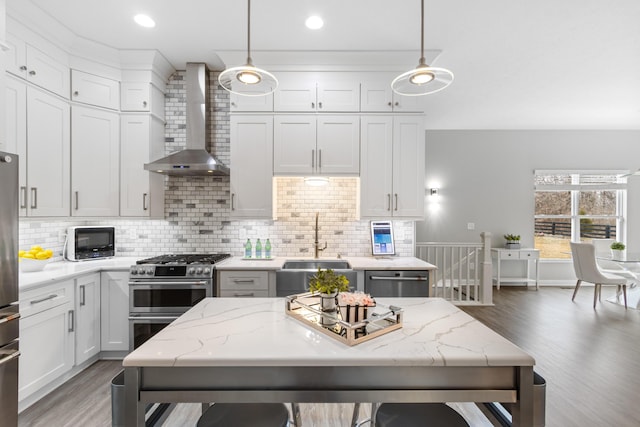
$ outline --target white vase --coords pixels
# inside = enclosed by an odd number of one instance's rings
[[[611,249],[611,253],[612,259],[617,260],[624,260],[626,254],[626,250],[621,250]]]

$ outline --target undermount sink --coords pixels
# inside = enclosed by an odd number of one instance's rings
[[[335,270],[337,273],[345,275],[349,281],[352,288],[356,288],[357,275],[346,260],[332,260],[313,259],[309,260],[287,260],[283,265],[282,269],[276,271],[276,296],[285,296],[307,292],[310,278],[317,273],[318,268]]]
[[[282,269],[288,270],[295,269],[310,269],[317,270],[318,268],[327,269],[350,269],[351,267],[347,261],[341,260],[287,260],[283,265]]]

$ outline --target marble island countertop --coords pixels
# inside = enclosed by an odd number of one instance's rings
[[[349,257],[347,256],[340,259],[349,262],[352,269],[357,270],[429,270],[436,269],[436,266],[414,257]],[[279,270],[287,260],[311,260],[314,258],[308,257],[276,257],[269,259],[246,259],[242,257],[234,256],[216,265],[216,269],[220,271],[229,270]],[[336,258],[321,258],[318,260],[336,260]]]
[[[524,351],[445,300],[437,298],[379,298],[378,303],[398,306],[404,309],[403,328],[351,347],[308,327],[285,313],[285,298],[206,298],[125,358],[122,364],[126,367],[203,367],[226,366],[481,366],[497,367],[504,366],[534,366],[534,359]]]

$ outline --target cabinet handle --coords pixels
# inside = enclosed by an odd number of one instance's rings
[[[391,195],[389,192],[387,195],[387,210],[390,211],[391,209]]]
[[[75,316],[74,310],[70,310],[68,311],[69,317],[69,325],[68,332],[74,332]]]
[[[234,201],[235,197],[235,193],[232,193],[231,196],[231,209],[232,211],[235,210]]]
[[[147,107],[148,104],[147,101],[143,101],[143,107]]]
[[[254,295],[254,293],[252,292],[250,293],[234,293],[234,297],[253,297]]]
[[[312,109],[313,108],[315,108],[315,104],[313,101],[311,104]]]
[[[27,190],[26,186],[22,186],[21,188],[20,186],[20,208],[25,209],[26,209],[26,194]]]
[[[2,365],[9,362],[14,359],[20,356],[21,353],[17,350],[10,350],[12,351],[7,350],[7,351],[0,361],[0,365]]]
[[[315,168],[315,149],[312,149],[312,169]]]
[[[78,193],[80,192],[76,191],[75,192],[75,210],[78,210],[78,205],[79,197]]]
[[[397,108],[399,106],[399,102],[396,101],[394,104]]]
[[[29,75],[34,76],[36,75],[36,72],[34,70],[30,70],[32,71],[29,71]]]
[[[85,285],[80,285],[79,289],[80,291],[80,301],[79,305],[82,306],[84,306],[86,302],[85,299]]]
[[[395,202],[395,206],[394,210],[397,211],[398,209],[398,194],[396,193],[394,194]]]
[[[28,68],[24,65],[23,65],[18,68],[22,71],[26,71],[27,69]]]
[[[318,149],[318,168],[321,169],[322,167],[322,153],[321,149]]]
[[[388,105],[390,107],[392,107],[393,103],[392,105],[392,102],[388,102],[387,106]]]
[[[318,105],[319,108],[322,109],[322,102],[319,102]]]
[[[234,107],[236,107],[237,106],[235,102],[231,102],[231,106]]]
[[[74,91],[73,95],[76,96],[80,95],[79,94],[79,91]]]
[[[36,209],[37,207],[37,189],[36,187],[32,187],[31,190],[31,209]]]
[[[148,210],[147,201],[147,193],[143,193],[143,210]]]
[[[256,281],[253,279],[233,279],[233,282],[236,283],[253,283]]]
[[[51,295],[50,295],[41,299],[35,300],[30,301],[31,306],[32,305],[47,301],[55,298],[59,296],[57,294],[53,294]]]

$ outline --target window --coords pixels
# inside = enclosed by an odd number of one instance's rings
[[[537,170],[535,176],[535,247],[541,251],[541,258],[554,259],[570,259],[570,249],[569,242],[588,242],[595,238],[610,238],[625,242],[626,184],[626,177],[622,177],[623,171],[547,171]]]

